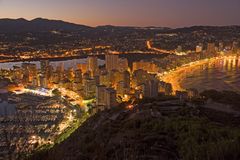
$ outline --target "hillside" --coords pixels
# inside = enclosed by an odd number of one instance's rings
[[[74,160],[90,160],[94,159],[99,160],[103,160],[107,159],[114,160],[121,160],[125,159],[138,160],[158,159],[165,160],[175,160],[179,159],[188,160],[197,159],[195,160],[209,159],[213,160],[222,159],[229,159],[236,160],[240,158],[240,129],[233,127],[210,121],[200,110],[188,107],[187,105],[171,98],[167,101],[160,98],[160,99],[141,102],[139,105],[132,109],[128,109],[121,107],[102,112],[97,114],[91,118],[65,141],[63,143],[56,145],[49,151],[37,153],[31,158],[34,160],[59,160],[63,159]]]

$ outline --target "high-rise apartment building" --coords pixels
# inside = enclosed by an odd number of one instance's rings
[[[118,68],[119,56],[115,54],[107,54],[105,55],[106,69],[107,71],[118,70],[119,66]]]
[[[98,60],[96,56],[89,56],[88,58],[87,69],[91,74],[92,77],[96,76],[98,73]]]

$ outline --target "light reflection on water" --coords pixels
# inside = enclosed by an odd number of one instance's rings
[[[188,69],[182,74],[181,72],[181,81],[179,81],[181,87],[186,89],[191,88],[195,88],[201,91],[209,89],[224,90],[232,90],[238,92],[240,92],[240,58],[234,57],[236,58],[226,58],[213,61],[215,62],[208,63],[189,69]]]

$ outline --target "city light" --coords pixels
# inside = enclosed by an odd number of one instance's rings
[[[25,88],[21,90],[18,90],[14,91],[14,93],[19,94],[23,94],[28,93],[41,96],[52,97],[53,96],[52,91],[53,90],[42,89],[44,88],[36,89],[31,89]]]
[[[126,107],[128,110],[132,110],[134,107],[134,105],[129,105]]]

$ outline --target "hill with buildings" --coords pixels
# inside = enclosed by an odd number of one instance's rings
[[[196,47],[201,48],[200,51],[205,50],[208,43],[211,42],[221,50],[229,50],[233,44],[236,46],[240,43],[240,26],[227,26],[223,27],[213,26],[197,26],[185,28],[180,28],[174,29],[163,27],[142,27],[120,26],[113,26],[109,25],[103,26],[91,27],[79,24],[75,24],[58,20],[51,20],[40,18],[28,21],[30,20],[22,19],[0,19],[0,60],[3,60],[11,58],[17,59],[17,55],[28,57],[36,57],[34,58],[46,57],[45,53],[49,57],[64,56],[81,56],[91,54],[96,54],[105,53],[109,51],[116,51],[120,53],[129,54],[135,53],[142,54],[150,54],[175,53],[175,50],[180,55],[196,51]]]

